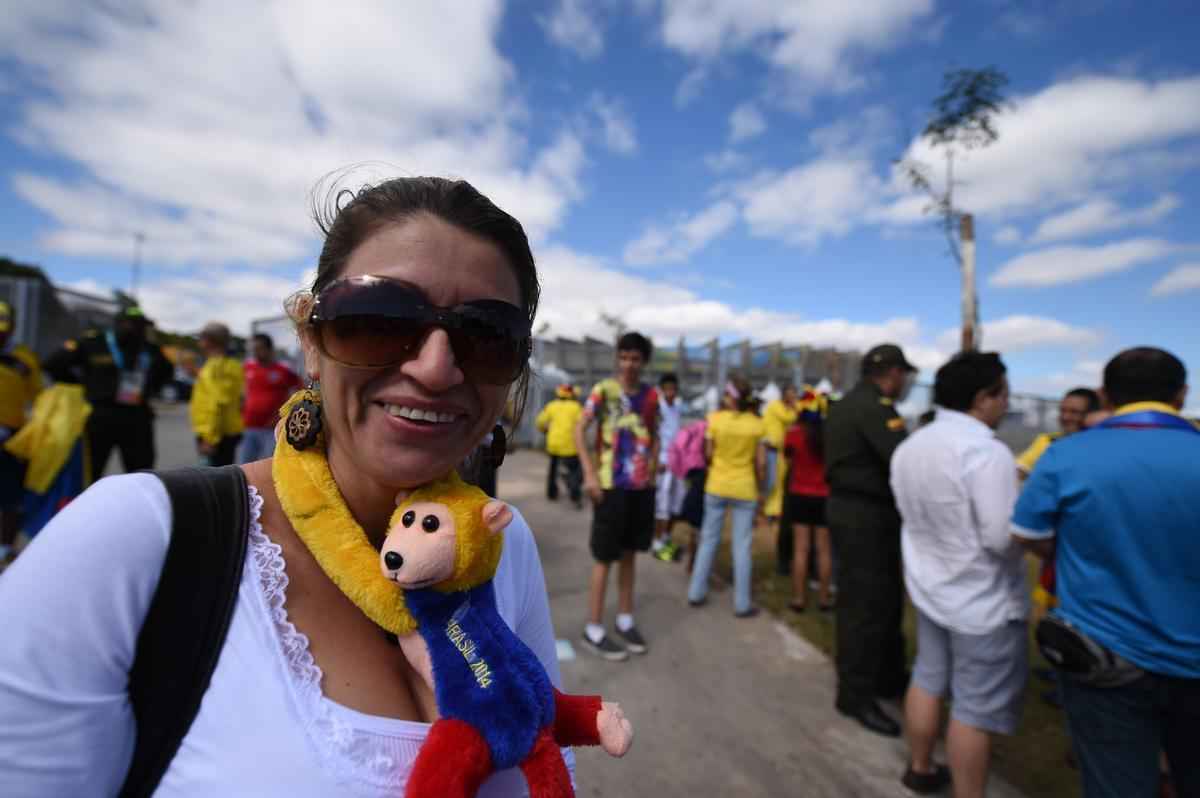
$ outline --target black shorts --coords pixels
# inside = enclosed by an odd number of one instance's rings
[[[655,523],[655,491],[651,489],[633,490],[611,489],[604,491],[602,500],[594,509],[590,546],[595,560],[602,563],[612,562],[620,559],[626,551],[647,551],[650,545]]]
[[[813,526],[827,526],[826,507],[826,497],[795,494],[788,494],[787,498],[788,506],[788,516],[793,524],[797,524]]]

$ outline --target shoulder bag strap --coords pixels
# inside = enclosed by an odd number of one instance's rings
[[[139,637],[130,677],[129,692],[137,727],[135,751],[120,797],[139,798],[152,795],[196,716],[220,654],[235,605],[247,547],[249,518],[247,482],[240,466],[218,468],[186,468],[153,473],[166,485],[172,507],[172,534],[160,579]]]

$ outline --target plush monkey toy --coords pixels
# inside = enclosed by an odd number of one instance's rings
[[[492,581],[502,550],[502,531],[513,518],[508,507],[452,475],[413,492],[399,503],[380,554],[383,574],[405,592],[406,606],[417,622],[417,633],[399,638],[406,657],[434,686],[439,715],[419,753],[406,788],[406,798],[470,798],[493,771],[519,766],[528,781],[531,798],[568,798],[574,794],[559,746],[600,745],[613,756],[624,756],[632,741],[632,728],[617,704],[602,702],[600,696],[570,696],[555,690],[540,662],[497,613]]]

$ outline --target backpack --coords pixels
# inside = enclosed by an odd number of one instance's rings
[[[249,520],[247,479],[239,466],[215,468],[185,468],[152,472],[165,484],[172,507],[172,532],[160,579],[139,636],[130,675],[129,692],[137,729],[135,748],[126,780],[119,794],[122,798],[143,798],[154,793],[197,714],[222,649],[237,598],[248,542]]]

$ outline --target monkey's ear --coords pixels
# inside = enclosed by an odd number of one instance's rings
[[[498,500],[492,500],[485,505],[482,512],[484,523],[491,533],[495,534],[501,531],[511,522],[513,517],[511,511],[505,503]]]

